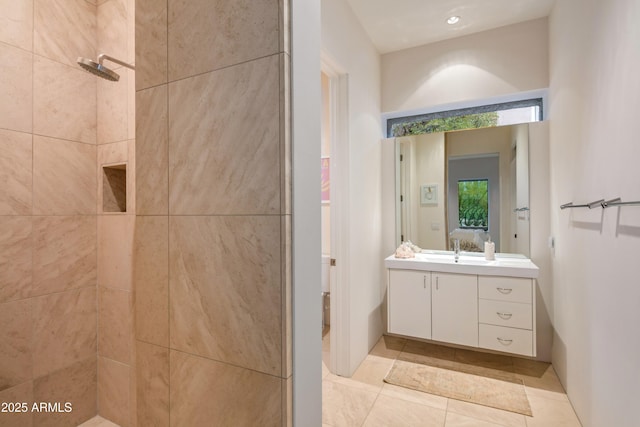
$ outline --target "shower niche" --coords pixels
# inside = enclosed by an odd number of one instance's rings
[[[102,196],[103,212],[108,213],[127,213],[127,163],[119,163],[121,164],[106,165],[102,167],[102,182],[103,192]]]

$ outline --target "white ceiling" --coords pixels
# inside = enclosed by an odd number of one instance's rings
[[[382,54],[495,28],[542,17],[548,16],[555,0],[347,0],[377,49]],[[462,17],[457,25],[448,25],[445,20],[454,14]]]

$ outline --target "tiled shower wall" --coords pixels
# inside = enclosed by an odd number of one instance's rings
[[[136,5],[136,163],[136,215],[134,261],[137,405],[138,425],[169,426],[225,425],[242,426],[282,426],[291,424],[290,191],[288,0],[137,0]]]
[[[77,56],[94,56],[96,51],[96,5],[82,0],[0,0],[0,370],[0,402],[72,402],[74,411],[67,413],[32,413],[18,414],[0,413],[0,426],[76,425],[96,413],[97,374],[96,303],[97,262],[96,169],[98,127],[96,113],[97,79],[76,66]]]
[[[118,69],[122,79],[117,84],[101,80],[81,70],[75,63],[78,55],[94,59],[99,51],[133,63],[134,57],[134,0],[87,1],[83,0],[0,0],[0,182],[0,300],[0,402],[72,402],[73,412],[66,414],[52,413],[0,414],[0,426],[75,426],[98,412],[124,426],[134,425],[135,415],[128,400],[133,397],[130,365],[133,360],[131,261],[135,205],[134,191],[135,79],[133,71]],[[102,214],[102,164],[128,163],[128,214]]]
[[[100,415],[123,427],[135,427],[135,376],[132,369],[134,360],[132,262],[135,210],[135,71],[110,62],[104,63],[120,75],[120,81],[114,82],[97,78],[97,175],[98,179],[97,196],[98,227],[97,232],[97,295],[98,315],[97,410]],[[97,0],[97,51],[133,64],[135,60],[135,0]],[[113,193],[123,190],[118,185],[110,186],[102,166],[126,166],[126,212],[112,212],[125,208],[122,204],[116,210],[108,201]]]

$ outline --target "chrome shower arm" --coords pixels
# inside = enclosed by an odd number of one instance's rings
[[[103,60],[107,60],[134,70],[136,68],[132,65],[124,62],[112,57],[105,54],[100,54],[98,57],[98,62],[101,66],[103,64]]]

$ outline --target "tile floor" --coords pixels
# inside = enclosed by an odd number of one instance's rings
[[[77,427],[119,427],[118,425],[114,423],[99,416],[94,416],[96,417],[92,418]]]
[[[350,379],[331,374],[327,366],[329,359],[329,333],[326,329],[323,338],[323,364],[322,368],[323,382],[323,427],[492,427],[581,427],[580,423],[551,365],[541,378],[523,377],[525,388],[534,416],[531,417],[408,389],[384,383],[383,379],[406,343],[404,339],[383,336]],[[78,427],[119,427],[97,415]]]
[[[323,427],[390,427],[394,426],[451,427],[581,427],[580,423],[551,365],[541,378],[522,377],[534,417],[531,417],[408,389],[384,383],[383,379],[407,341],[394,337],[382,337],[350,379],[331,374],[327,367],[329,359],[329,335],[325,329],[323,340],[323,406],[322,411]]]

